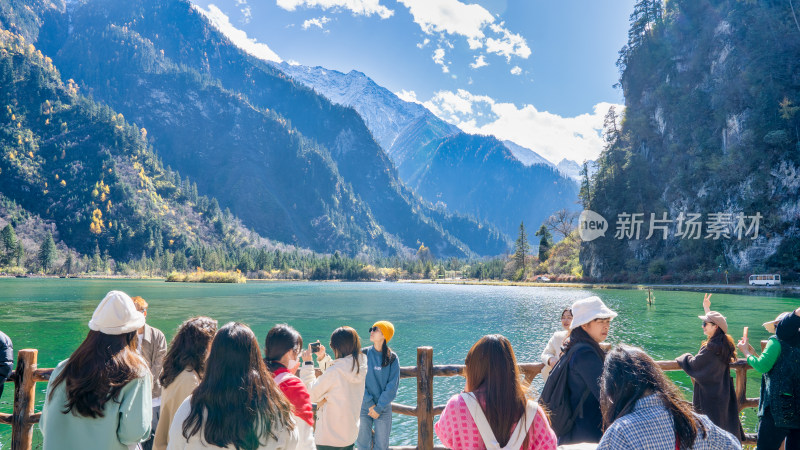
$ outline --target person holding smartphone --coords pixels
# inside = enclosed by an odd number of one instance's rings
[[[300,377],[308,389],[310,401],[317,403],[317,418],[314,437],[318,450],[329,450],[334,449],[353,450],[359,431],[360,411],[364,394],[367,371],[367,357],[361,353],[361,342],[357,333],[353,328],[345,326],[336,329],[331,335],[330,346],[336,358],[327,370],[320,376],[316,377],[312,358],[311,345],[302,354],[303,363],[300,370]],[[320,346],[320,351],[315,355],[324,362],[325,358],[324,347]]]

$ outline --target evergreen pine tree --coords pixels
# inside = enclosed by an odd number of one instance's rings
[[[530,250],[527,234],[524,226],[524,222],[521,222],[518,237],[515,243],[515,252],[513,257],[516,265],[517,271],[522,270],[523,277],[527,266],[527,255]]]
[[[539,253],[539,258],[542,263],[547,260],[549,256],[549,252],[552,246],[552,236],[547,227],[543,224],[540,228],[535,234],[536,236],[540,236]]]
[[[14,229],[11,224],[7,224],[0,232],[0,235],[2,239],[3,248],[3,252],[0,256],[0,264],[8,264],[12,262],[17,248],[17,238]]]
[[[52,235],[49,231],[46,236],[44,241],[40,247],[38,256],[39,262],[43,270],[47,272],[51,269],[55,261],[56,257],[56,247]]]

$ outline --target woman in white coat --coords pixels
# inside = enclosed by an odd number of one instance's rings
[[[361,351],[360,337],[353,328],[345,326],[337,329],[331,334],[330,345],[336,359],[318,379],[315,375],[311,347],[304,351],[302,356],[304,363],[300,371],[300,377],[308,388],[311,401],[317,403],[317,419],[314,437],[318,450],[343,449],[353,449],[359,431],[361,406],[364,394],[367,371],[367,358]],[[319,360],[324,356],[324,346],[317,354]]]
[[[541,372],[543,380],[546,381],[552,368],[560,358],[562,345],[569,331],[570,326],[572,322],[573,316],[571,308],[567,308],[562,311],[561,318],[561,324],[563,329],[554,333],[541,355],[541,361],[545,366]]]

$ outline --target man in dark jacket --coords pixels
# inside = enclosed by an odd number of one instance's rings
[[[13,348],[11,339],[7,335],[0,331],[0,396],[2,396],[6,380],[10,375],[13,369]]]

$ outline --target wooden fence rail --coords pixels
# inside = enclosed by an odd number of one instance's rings
[[[418,446],[396,446],[391,448],[395,450],[408,450],[415,449],[426,450],[441,449],[445,447],[434,447],[433,418],[443,412],[445,405],[433,405],[433,382],[435,377],[464,376],[465,365],[433,365],[433,347],[417,347],[417,366],[400,367],[400,378],[417,378],[417,406],[411,406],[392,403],[392,409],[394,413],[417,417],[418,427]],[[48,382],[53,368],[38,369],[37,364],[38,349],[23,349],[18,352],[17,365],[6,382],[14,382],[13,414],[0,413],[0,424],[7,424],[12,426],[11,450],[31,450],[34,425],[40,421],[41,413],[34,412],[35,392],[36,382]],[[740,411],[745,408],[757,406],[759,398],[746,398],[746,371],[752,369],[743,359],[730,364],[736,375],[736,393]],[[544,367],[543,363],[520,363],[519,367],[527,382],[531,382],[535,376],[539,374]],[[665,371],[681,370],[676,361],[656,361],[660,368]],[[754,444],[756,438],[752,435],[748,435],[745,443]],[[767,342],[762,340],[762,350]]]

